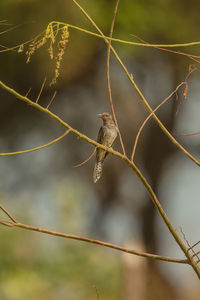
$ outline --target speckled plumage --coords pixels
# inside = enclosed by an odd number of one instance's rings
[[[97,142],[108,147],[111,147],[115,140],[117,136],[117,129],[114,123],[112,116],[108,113],[104,113],[98,116],[103,120],[103,124],[100,129],[98,135]],[[97,148],[96,153],[96,158],[94,170],[93,175],[93,180],[95,184],[100,178],[102,174],[103,167],[103,163],[108,153],[104,150],[99,148]]]

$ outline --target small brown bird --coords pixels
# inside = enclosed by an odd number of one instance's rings
[[[98,135],[97,142],[105,146],[110,147],[111,147],[115,140],[118,132],[112,117],[109,113],[106,112],[98,115],[103,121],[103,125],[100,129]],[[102,174],[103,167],[103,163],[108,153],[104,150],[99,148],[97,148],[96,153],[96,158],[94,170],[93,175],[93,180],[95,184],[100,178]]]

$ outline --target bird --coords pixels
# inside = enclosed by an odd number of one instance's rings
[[[105,112],[97,116],[103,120],[103,124],[100,129],[98,134],[97,141],[99,143],[105,146],[110,147],[112,146],[116,138],[117,138],[118,132],[117,128],[114,122],[112,117],[109,113]],[[94,169],[93,176],[93,180],[95,184],[101,177],[103,168],[103,163],[108,153],[106,150],[97,147],[96,152],[96,156]]]

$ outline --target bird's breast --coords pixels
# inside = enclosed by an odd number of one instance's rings
[[[103,144],[108,147],[111,147],[113,143],[117,136],[117,131],[115,127],[108,128],[110,127],[106,126],[103,126],[103,131],[104,135],[103,140]]]

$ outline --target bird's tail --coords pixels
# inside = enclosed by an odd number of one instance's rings
[[[103,166],[103,162],[101,161],[97,162],[95,164],[93,175],[93,180],[95,184],[100,178],[102,174]]]

